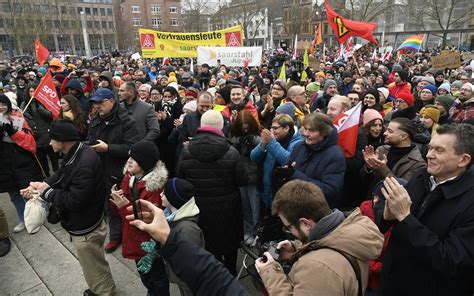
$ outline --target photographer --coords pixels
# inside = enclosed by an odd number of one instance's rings
[[[278,243],[279,256],[278,260],[293,262],[292,270],[286,275],[281,266],[268,252],[264,253],[265,258],[258,259],[255,264],[269,295],[363,295],[368,278],[368,261],[375,258],[380,254],[384,239],[377,227],[368,217],[362,216],[359,209],[354,210],[347,218],[341,211],[335,209],[331,211],[321,190],[314,184],[298,180],[293,180],[284,185],[277,193],[273,202],[272,209],[273,214],[278,215],[287,229],[301,241],[291,242],[287,240]]]

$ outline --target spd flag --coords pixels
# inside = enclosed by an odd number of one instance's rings
[[[42,66],[47,60],[50,54],[50,53],[47,48],[42,45],[38,39],[35,39],[35,51],[36,59],[39,65]]]
[[[40,102],[47,109],[52,113],[54,120],[58,118],[60,107],[57,93],[53,81],[50,70],[48,71],[44,77],[43,77],[35,91],[34,98]]]
[[[349,37],[353,35],[361,37],[373,43],[377,43],[373,35],[377,24],[373,22],[361,22],[353,21],[344,18],[337,14],[330,6],[327,1],[325,1],[327,18],[330,25],[334,31],[339,43],[344,43]]]

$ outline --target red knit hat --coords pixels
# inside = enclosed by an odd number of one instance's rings
[[[404,92],[400,92],[396,95],[396,99],[401,99],[406,102],[409,106],[413,106],[414,102],[414,98],[412,94],[411,93],[407,91],[402,91]]]

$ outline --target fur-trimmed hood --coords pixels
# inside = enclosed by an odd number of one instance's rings
[[[156,163],[156,164],[154,168],[147,174],[144,176],[140,182],[145,182],[145,189],[149,192],[155,192],[161,190],[168,179],[168,171],[164,163],[160,160]],[[127,172],[126,167],[126,163],[123,171],[125,175]]]

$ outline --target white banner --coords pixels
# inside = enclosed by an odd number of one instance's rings
[[[219,60],[221,64],[228,66],[252,66],[252,67],[261,65],[262,51],[262,47],[205,47],[199,46],[197,48],[198,52],[198,56],[197,60],[199,65],[206,63],[210,66],[217,66]]]

